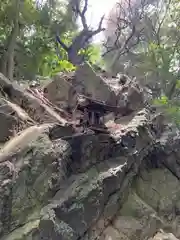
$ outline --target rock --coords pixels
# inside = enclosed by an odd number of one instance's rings
[[[0,129],[0,143],[4,143],[12,137],[18,132],[33,124],[34,124],[33,120],[28,116],[26,112],[17,105],[12,103],[9,101],[5,99],[0,99],[0,118],[1,122]]]
[[[0,162],[3,162],[10,158],[14,155],[19,151],[23,150],[26,145],[30,143],[32,142],[30,141],[36,140],[40,133],[47,131],[48,127],[48,125],[44,125],[42,126],[33,126],[29,128],[26,129],[6,143],[0,151]]]
[[[132,83],[132,85],[129,89],[127,95],[129,105],[130,109],[135,110],[137,110],[143,107],[144,107],[144,100],[143,89],[140,89],[138,85],[139,84],[133,85]]]
[[[71,239],[73,240],[77,239],[77,235],[70,226],[66,223],[62,221],[58,221],[60,220],[56,218],[55,213],[52,209],[51,211],[48,211],[47,214],[43,215],[41,219],[41,221],[39,225],[39,231],[40,231],[38,240],[39,239],[43,239],[41,240],[50,239],[58,239],[67,240]]]
[[[0,73],[0,77],[1,87],[2,87],[1,92],[4,88],[8,88],[6,87],[11,86],[11,84],[12,84],[10,80],[5,77],[2,73]]]
[[[179,240],[171,233],[166,233],[162,231],[158,233],[151,239],[154,240]]]
[[[77,70],[75,74],[75,78],[73,79],[73,83],[72,83],[77,92],[90,97],[96,100],[106,103],[106,104],[115,106],[116,104],[116,95],[112,92],[110,88],[102,78],[96,74],[90,66],[89,64],[82,64]]]
[[[39,122],[37,123],[58,122],[64,124],[68,121],[64,119],[51,108],[43,103],[42,102],[41,100],[35,97],[30,93],[26,91],[22,88],[14,83],[12,83],[1,74],[0,77],[0,86],[7,95],[10,100],[24,109],[34,121]]]
[[[136,80],[129,79],[126,75],[118,76],[115,78],[104,76],[104,74],[96,74],[88,64],[84,64],[79,67],[75,73],[75,75],[72,79],[72,84],[76,91],[82,95],[86,95],[86,100],[81,105],[86,103],[89,98],[89,104],[92,105],[99,104],[98,111],[104,112],[105,117],[103,116],[101,117],[105,123],[107,122],[106,118],[113,114],[115,116],[110,118],[114,120],[119,119],[123,116],[134,114],[145,107],[145,95],[143,90],[140,86]],[[90,107],[89,105],[85,107]],[[80,101],[77,102],[80,104]]]
[[[91,106],[94,110],[96,98],[102,102],[95,105],[105,109],[105,124],[100,130],[79,126],[62,117],[61,112],[56,112],[54,106],[44,102],[39,98],[10,82],[0,74],[0,85],[5,93],[5,100],[0,101],[0,118],[3,123],[5,117],[7,126],[3,124],[1,137],[8,135],[7,131],[12,128],[13,124],[18,125],[22,121],[22,131],[20,131],[2,146],[0,150],[0,239],[5,240],[59,240],[97,240],[122,239],[126,240],[163,239],[180,239],[179,217],[180,213],[180,189],[179,185],[180,173],[179,149],[180,141],[180,135],[178,130],[169,126],[165,121],[162,114],[155,114],[145,107],[143,95],[140,87],[129,78],[118,76],[112,80],[104,74],[97,75],[86,63],[74,73],[69,75],[69,79],[65,79],[65,75],[57,77],[57,81],[49,84],[52,100],[57,105],[56,98],[67,102],[69,87],[65,80],[75,88],[77,92],[84,94],[83,89],[78,89],[76,84],[83,83],[85,92],[95,99],[91,99]],[[122,117],[121,113],[117,116],[116,108],[121,105],[132,108],[131,114]],[[64,87],[62,94],[52,96],[56,83]],[[62,107],[74,106],[72,101],[72,105],[68,103]],[[86,107],[90,105],[88,96],[86,103]],[[10,123],[14,116],[17,122]],[[79,116],[84,112],[79,108]],[[102,104],[103,101],[111,105]]]
[[[0,214],[1,224],[0,235],[4,234],[15,229],[19,226],[26,223],[35,221],[42,206],[45,202],[47,203],[48,199],[51,195],[51,192],[65,176],[68,171],[66,167],[68,163],[69,145],[61,141],[53,144],[47,136],[44,126],[38,128],[32,127],[28,131],[26,130],[6,144],[4,148],[1,151],[1,161],[3,156],[10,156],[6,159],[11,162],[12,167],[13,168],[5,171],[5,168],[7,161],[0,163],[0,170],[1,168],[0,177],[1,175],[0,184],[1,197]],[[32,225],[34,229],[34,224],[32,224]]]
[[[18,120],[21,121],[27,122],[32,124],[36,124],[35,123],[23,109],[16,104],[15,104],[11,102],[6,99],[1,99],[0,110],[1,112],[12,115],[20,119]]]
[[[54,140],[67,137],[71,137],[72,135],[76,133],[76,131],[73,127],[72,125],[67,126],[63,126],[59,124],[52,124],[54,125],[50,128],[49,132],[49,136],[51,140]]]
[[[15,128],[16,129],[18,129],[18,123],[17,119],[13,116],[0,112],[0,117],[1,121],[0,130],[1,134],[0,135],[0,143],[5,143],[8,139],[14,135]]]
[[[114,193],[119,191],[121,186],[128,171],[128,169],[132,167],[132,159],[122,158],[114,158],[109,161],[104,161],[96,165],[78,176],[72,179],[72,184],[68,181],[66,185],[61,190],[57,192],[52,201],[42,212],[43,216],[48,212],[53,210],[58,221],[66,223],[77,235],[76,239],[83,238],[83,236],[90,227],[98,220],[102,213],[104,208],[109,201],[110,196]],[[105,215],[109,218],[108,219],[112,217],[115,212],[112,211]],[[114,148],[114,157],[117,153],[118,147],[116,151]],[[137,170],[136,165],[134,165],[134,172],[138,171]],[[110,206],[113,206],[116,202],[112,202]],[[111,148],[110,152],[112,157],[113,152]],[[113,200],[118,202],[118,197]],[[132,179],[133,175],[131,175],[129,181]],[[90,141],[94,141],[92,137]],[[74,235],[73,237],[68,239],[74,239]],[[137,147],[141,147],[138,144]],[[65,196],[62,199],[61,196]],[[44,236],[44,231],[42,230]],[[55,224],[53,228],[55,228]],[[120,145],[119,146],[120,151]]]
[[[20,240],[29,239],[38,240],[38,238],[36,238],[36,231],[39,225],[39,220],[33,220],[35,221],[30,221],[26,224],[25,224],[21,227],[14,231],[12,232],[14,233],[10,234],[6,237],[6,235],[3,239],[2,237],[2,240],[4,239],[9,240]]]
[[[55,104],[59,107],[65,109],[70,108],[68,109],[72,109],[76,106],[77,102],[77,94],[71,83],[66,80],[64,76],[65,75],[57,74],[53,79],[51,82],[44,86],[44,89],[45,97],[54,104]]]
[[[83,172],[95,163],[103,161],[109,157],[109,153],[110,153],[113,147],[111,143],[112,139],[108,136],[104,135],[96,136],[92,131],[91,133],[83,134],[79,134],[75,135],[70,138],[67,139],[67,140],[71,147],[72,151],[72,160],[71,167],[74,171],[78,171]]]
[[[137,182],[137,187],[136,187],[138,195],[149,205],[154,209],[157,209],[158,213],[160,214],[167,215],[169,218],[171,213],[172,215],[173,213],[174,204],[178,201],[180,192],[180,189],[178,188],[179,182],[177,178],[171,174],[171,172],[167,169],[155,169],[154,171],[149,173],[145,171],[141,173],[143,178],[139,178]],[[142,180],[145,178],[145,181]]]
[[[117,96],[117,105],[119,106],[128,105],[129,109],[133,110],[134,111],[138,110],[144,107],[145,100],[144,97],[143,89],[140,87],[138,83],[132,80],[132,81],[129,82],[121,87],[119,85],[119,92]]]
[[[119,74],[121,75],[117,75],[117,77],[112,79],[112,78],[105,79],[106,84],[107,83],[111,90],[116,96],[116,106],[121,107],[126,107],[126,106],[130,109],[134,111],[139,110],[144,107],[145,103],[145,97],[144,90],[140,85],[135,79],[131,79],[125,75],[123,74]]]
[[[118,230],[118,231],[122,233],[130,239],[136,239],[138,240],[140,236],[140,234],[143,230],[143,226],[139,221],[134,218],[130,216],[118,216],[113,223],[114,228]]]
[[[116,229],[112,227],[108,227],[103,233],[101,237],[100,236],[100,240],[107,240],[111,239],[116,240],[129,240],[129,238],[125,235],[121,233]]]

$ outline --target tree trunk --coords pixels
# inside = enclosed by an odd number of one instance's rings
[[[7,51],[6,49],[2,58],[1,70],[4,75],[12,81],[13,81],[14,67],[14,54],[16,45],[16,41],[19,31],[19,20],[20,2],[22,0],[16,0],[15,17],[13,23],[12,31],[11,32],[10,36],[8,40],[7,47]]]
[[[8,58],[7,73],[7,77],[12,81],[13,81],[14,67],[14,56],[16,44],[16,40],[19,32],[19,25],[18,20],[14,27],[12,31],[12,39],[11,39],[7,53]]]

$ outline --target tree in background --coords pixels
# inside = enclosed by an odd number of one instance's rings
[[[85,17],[88,7],[88,0],[84,0],[84,5],[82,8],[80,2],[77,0],[73,0],[75,1],[71,1],[72,10],[75,14],[75,16],[79,16],[82,24],[83,28],[74,38],[72,41],[72,43],[68,46],[58,37],[57,39],[59,43],[67,53],[68,57],[68,61],[72,63],[74,65],[78,65],[82,63],[85,59],[84,60],[84,55],[82,51],[81,50],[87,50],[88,47],[94,36],[106,29],[102,28],[102,24],[104,17],[103,15],[100,21],[98,28],[95,30],[90,29],[87,23],[86,16]],[[81,51],[81,54],[79,54],[80,52]]]
[[[152,41],[153,36],[151,35],[151,30],[149,34],[149,29],[146,24],[147,24],[146,18],[148,14],[148,10],[150,6],[154,6],[151,4],[155,4],[155,1],[141,0],[128,0],[130,1],[123,0],[119,0],[111,11],[108,18],[107,23],[107,27],[105,32],[105,36],[106,40],[104,43],[104,55],[107,59],[108,63],[108,57],[112,58],[113,55],[114,57],[109,66],[115,70],[114,66],[122,56],[124,57],[129,54],[133,54],[135,50],[139,44],[146,41],[146,39],[150,37]]]
[[[111,11],[105,34],[106,41],[104,43],[104,58],[107,66],[111,71],[116,72],[122,71],[131,76],[135,76],[139,80],[151,90],[155,103],[165,107],[168,113],[173,116],[176,122],[180,122],[179,114],[180,114],[179,86],[180,74],[179,62],[180,56],[180,2],[177,0],[150,1],[146,0],[130,0],[128,1],[121,1],[117,4],[116,11]],[[114,55],[113,61],[111,60]]]
[[[45,59],[52,55],[54,46],[54,28],[60,28],[63,36],[69,27],[71,31],[70,21],[66,21],[66,26],[63,20],[66,15],[65,6],[59,3],[58,10],[57,8],[58,1],[47,1],[43,5],[42,1],[24,0],[18,0],[14,1],[4,0],[2,5],[1,3],[0,14],[1,19],[0,24],[0,29],[1,49],[2,49],[0,58],[1,64],[1,70],[11,81],[14,78],[34,78],[35,74],[42,74],[42,66]]]
[[[88,1],[70,0],[65,1],[63,0],[16,0],[12,1],[8,0],[2,0],[0,7],[0,71],[12,81],[15,79],[34,79],[36,75],[46,76],[50,76],[58,72],[66,70],[69,71],[73,70],[76,59],[81,59],[83,62],[83,55],[86,54],[86,59],[92,58],[92,54],[97,47],[93,48],[91,41],[94,35],[103,30],[101,27],[102,21],[101,22],[98,29],[94,31],[88,28],[86,21],[85,15],[88,5]],[[80,17],[84,27],[82,31],[80,31],[76,21],[78,17]],[[57,37],[60,41],[61,45],[57,45]],[[83,3],[84,1],[84,7],[81,7]]]

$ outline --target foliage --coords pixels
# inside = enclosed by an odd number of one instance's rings
[[[180,83],[179,79],[180,69],[179,61],[180,57],[180,48],[179,44],[180,38],[180,24],[179,20],[180,14],[180,4],[176,1],[172,1],[173,4],[169,8],[167,13],[167,17],[164,21],[161,28],[160,41],[149,42],[147,51],[145,57],[144,72],[150,76],[151,84],[152,85],[156,86],[156,89],[160,89],[156,92],[158,93],[155,97],[155,103],[162,106],[165,110],[166,114],[180,127],[180,101],[179,97],[180,89]],[[153,76],[156,80],[156,82],[153,81]]]
[[[126,46],[125,53],[123,51],[121,42],[115,47],[115,51],[109,53],[109,61],[107,57],[105,58],[106,62],[113,60],[113,55],[119,58],[115,57],[114,66],[110,65],[111,68],[117,72],[119,71],[125,70],[127,75],[134,76],[138,79],[145,85],[151,89],[155,104],[159,105],[164,108],[168,116],[171,116],[176,123],[180,123],[180,101],[179,97],[180,91],[180,59],[180,2],[177,0],[165,0],[159,1],[156,0],[152,1],[146,1],[147,5],[145,9],[138,5],[138,13],[141,15],[135,14],[136,22],[134,35],[130,36],[129,42]],[[112,24],[109,30],[110,34],[108,36],[108,29],[106,33],[112,43],[114,40],[119,40],[115,37],[118,36],[120,40],[122,35],[126,40],[129,36],[125,29],[119,28],[121,22],[118,22],[114,37],[111,30]],[[134,15],[130,13],[131,18],[128,17],[123,20],[129,20],[129,26],[134,26]],[[138,1],[130,1],[132,4],[138,4]],[[131,7],[133,10],[133,5]],[[122,15],[121,20],[122,22]]]
[[[92,44],[86,49],[81,49],[79,52],[79,54],[83,54],[85,56],[85,60],[90,63],[94,65],[96,64],[97,65],[102,67],[104,64],[103,60],[101,56],[101,46],[97,44]]]
[[[6,0],[2,0],[0,7],[0,70],[6,75],[7,72],[2,68],[6,57],[7,65],[9,60],[7,54],[13,56],[14,64],[13,74],[15,79],[34,79],[36,75],[47,76],[51,76],[60,71],[70,71],[76,69],[72,64],[68,62],[67,53],[60,46],[56,44],[55,36],[58,35],[64,43],[69,47],[72,42],[74,37],[78,31],[78,27],[73,18],[73,14],[69,5],[69,0],[49,0],[45,1],[41,0],[13,0],[15,1]],[[92,45],[85,53],[87,60],[95,62],[99,53],[97,48]],[[16,38],[12,41],[11,41],[11,37],[15,28],[15,21],[18,21],[18,27],[19,27]],[[20,1],[20,9],[15,8],[19,1]],[[11,53],[7,51],[8,47]],[[10,49],[10,42],[12,47]]]

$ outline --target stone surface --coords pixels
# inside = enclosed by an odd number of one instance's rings
[[[25,110],[32,119],[36,122],[40,123],[57,122],[63,124],[65,124],[67,121],[64,119],[51,108],[45,104],[38,98],[37,98],[18,85],[14,83],[9,82],[3,75],[0,75],[0,87],[6,94],[10,100],[14,103],[18,105]]]
[[[48,198],[52,196],[53,186],[55,189],[56,184],[65,177],[68,163],[69,146],[62,141],[53,144],[46,133],[43,130],[38,133],[29,135],[28,142],[26,137],[23,142],[26,140],[22,148],[22,144],[20,143],[21,148],[17,149],[16,139],[12,139],[10,144],[5,145],[4,149],[1,149],[1,155],[5,153],[7,148],[12,149],[7,153],[13,152],[13,154],[9,155],[8,159],[13,165],[11,170],[7,161],[0,163],[1,176],[5,176],[0,180],[1,192],[1,204],[0,211],[1,227],[0,231],[1,235],[13,230],[25,223],[37,220],[38,214],[44,204],[48,202]],[[23,131],[19,138],[24,134]]]
[[[90,66],[89,64],[84,64],[79,67],[76,72],[72,83],[77,92],[88,96],[92,98],[110,105],[116,105],[116,96],[114,92],[112,91],[111,90],[107,83],[100,77],[102,76],[97,76]]]
[[[17,105],[12,103],[9,101],[5,99],[1,98],[0,101],[0,118],[1,122],[0,127],[0,143],[4,143],[12,137],[18,132],[35,123],[33,121],[24,110]]]
[[[46,98],[53,103],[60,107],[65,109],[68,108],[72,109],[76,106],[77,102],[77,93],[70,82],[67,81],[63,75],[59,74],[57,74],[51,82],[44,86],[44,90]]]
[[[63,108],[74,105],[68,102],[68,92],[72,86],[80,93],[90,95],[94,98],[112,105],[129,105],[133,110],[132,114],[122,117],[120,113],[106,115],[104,132],[87,129],[81,131],[71,123],[67,124],[68,120],[62,118],[61,114],[57,113],[54,108],[32,94],[10,82],[0,73],[0,84],[4,98],[0,102],[0,119],[3,124],[0,133],[0,139],[2,143],[0,151],[0,239],[5,240],[121,240],[173,240],[180,239],[180,189],[179,185],[180,173],[179,149],[180,141],[180,135],[177,129],[173,129],[165,122],[162,114],[153,114],[144,105],[143,90],[134,82],[121,76],[114,79],[115,83],[110,82],[105,76],[97,75],[87,64],[82,66],[66,80],[64,75],[56,77],[55,82],[49,83],[49,100],[58,105],[59,100],[66,103]],[[10,134],[15,125],[17,130],[14,136]],[[56,93],[56,84],[64,90]],[[78,88],[78,83],[83,83],[84,89]],[[21,124],[21,129],[17,127]],[[5,138],[10,136],[10,140]]]
[[[166,233],[162,231],[158,233],[152,238],[150,239],[149,240],[153,239],[151,240],[179,240],[171,233]]]

